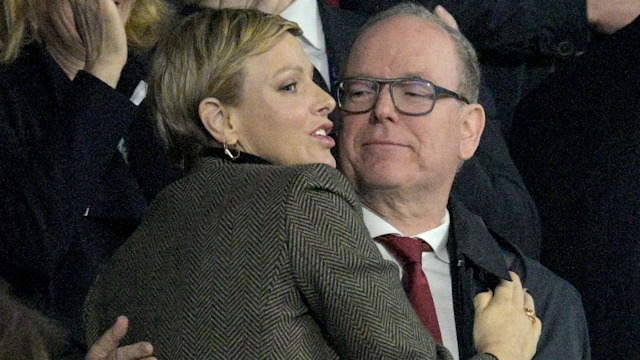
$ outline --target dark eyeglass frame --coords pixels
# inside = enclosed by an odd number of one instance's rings
[[[396,110],[403,114],[413,116],[419,116],[428,114],[434,109],[436,101],[443,97],[448,98],[452,98],[470,105],[470,101],[466,97],[462,96],[455,92],[436,85],[433,82],[419,78],[405,78],[383,79],[363,77],[348,77],[337,83],[336,90],[336,95],[338,106],[342,111],[351,114],[361,114],[366,113],[374,109],[379,99],[380,91],[384,85],[389,84],[390,88],[389,89],[393,104]],[[434,99],[429,110],[417,113],[407,112],[399,108],[396,102],[393,89],[396,84],[405,81],[419,82],[434,88]],[[345,81],[350,81],[355,80],[368,81],[376,84],[376,92],[375,99],[370,108],[360,111],[350,111],[343,108],[340,94]]]

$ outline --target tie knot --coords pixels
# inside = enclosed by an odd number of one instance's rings
[[[419,239],[388,234],[386,235],[379,236],[375,238],[400,260],[405,263],[421,263],[421,255],[423,251],[431,252],[433,250],[429,244]]]

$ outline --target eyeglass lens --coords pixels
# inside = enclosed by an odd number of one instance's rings
[[[432,84],[423,81],[411,80],[399,80],[391,84],[390,89],[393,102],[398,110],[410,114],[418,114],[427,112],[431,110],[435,97],[435,89]],[[381,86],[375,81],[363,79],[351,79],[343,82],[339,92],[340,105],[345,111],[352,112],[365,112],[370,110],[375,106]]]

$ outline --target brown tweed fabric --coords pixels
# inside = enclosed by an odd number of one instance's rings
[[[270,165],[238,164],[207,158],[196,172],[172,185],[159,195],[140,228],[119,250],[91,290],[85,308],[87,339],[92,343],[121,313],[130,317],[130,330],[125,343],[146,340],[153,342],[156,356],[161,359],[419,359],[450,359],[448,352],[434,341],[416,317],[402,290],[395,267],[383,260],[362,223],[360,205],[355,194],[342,175],[325,165],[283,167]]]

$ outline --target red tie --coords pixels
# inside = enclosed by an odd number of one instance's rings
[[[416,312],[424,325],[431,333],[437,342],[442,343],[442,338],[439,327],[433,299],[430,290],[427,278],[422,270],[421,261],[423,251],[432,252],[433,250],[427,243],[418,239],[387,234],[375,238],[383,245],[398,259],[403,268],[402,283],[407,296]]]

